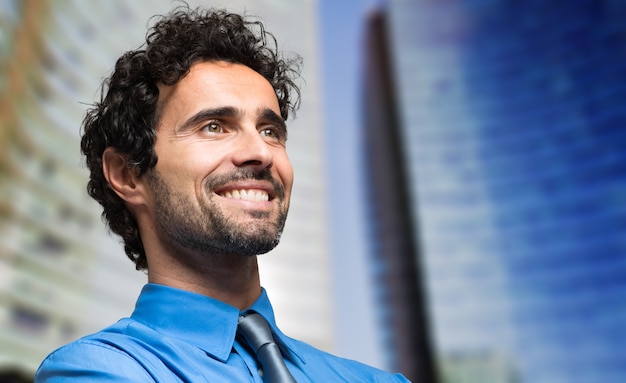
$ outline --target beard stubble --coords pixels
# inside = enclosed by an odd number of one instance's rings
[[[230,173],[208,178],[204,188],[209,202],[199,206],[188,196],[176,190],[153,168],[146,176],[155,198],[155,226],[159,235],[165,236],[179,246],[188,250],[209,254],[250,256],[267,253],[278,245],[287,216],[289,204],[285,199],[285,191],[283,185],[274,180],[269,170],[239,169]],[[236,218],[227,216],[220,205],[212,198],[214,189],[228,182],[251,179],[272,181],[275,191],[275,197],[279,202],[279,210],[274,221],[270,221],[271,216],[269,212],[251,210],[244,212],[256,221],[253,224],[238,222]]]

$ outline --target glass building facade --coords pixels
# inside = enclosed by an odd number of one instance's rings
[[[424,288],[429,327],[429,335],[441,382],[557,383],[618,382],[626,381],[626,357],[622,349],[626,339],[626,163],[626,3],[616,1],[570,1],[566,2],[475,0],[426,1],[390,0],[384,5],[389,19],[390,47],[399,116],[397,125],[382,125],[380,129],[398,129],[401,166],[392,163],[386,171],[400,171],[412,202],[409,214],[417,243],[419,285]],[[372,256],[383,264],[390,254],[373,252]],[[384,319],[394,315],[396,309],[388,303]],[[374,244],[385,242],[380,233],[372,236]],[[387,187],[373,180],[371,188]]]

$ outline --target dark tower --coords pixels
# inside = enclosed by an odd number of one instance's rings
[[[426,383],[435,382],[435,377],[428,332],[428,326],[419,265],[419,244],[413,234],[417,223],[411,217],[411,200],[407,189],[405,161],[401,142],[400,123],[392,66],[392,59],[388,37],[385,14],[377,12],[370,15],[366,29],[364,67],[363,111],[362,115],[365,141],[363,168],[366,182],[368,214],[368,234],[370,241],[372,267],[377,294],[377,304],[381,306],[379,322],[383,330],[383,341],[390,360],[390,368],[401,372],[412,381]]]

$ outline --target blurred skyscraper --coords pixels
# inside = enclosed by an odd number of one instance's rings
[[[384,13],[376,12],[369,15],[365,36],[366,48],[364,63],[365,74],[363,100],[364,112],[363,125],[365,141],[365,180],[372,185],[366,188],[368,235],[372,242],[371,251],[373,255],[371,264],[373,279],[377,286],[377,297],[383,309],[378,312],[379,320],[383,323],[382,330],[386,361],[393,370],[399,370],[415,381],[432,383],[435,375],[428,335],[428,326],[425,309],[424,293],[420,284],[420,263],[415,223],[411,216],[412,200],[404,174],[407,170],[401,138],[397,90],[394,83],[391,52],[389,42],[387,19]]]
[[[626,3],[610,0],[554,2],[535,0],[521,2],[465,0],[433,1],[388,0],[383,7],[389,33],[390,71],[371,62],[381,52],[372,35],[377,25],[372,21],[366,47],[364,99],[369,165],[365,169],[369,185],[373,270],[381,284],[381,325],[387,330],[383,339],[393,355],[413,348],[416,363],[428,365],[431,356],[423,347],[424,336],[431,345],[441,382],[551,383],[626,382],[626,327],[626,107]],[[385,102],[379,79],[391,78],[392,102]],[[409,302],[424,304],[429,316],[421,322],[420,311],[401,306]],[[418,318],[413,329],[407,334],[401,318]],[[387,295],[400,286],[408,289],[401,298]],[[401,234],[412,229],[413,245]],[[410,275],[417,275],[413,286],[406,284]],[[422,378],[407,372],[416,382]]]
[[[125,51],[136,48],[142,43],[150,16],[170,11],[173,1],[81,1],[9,0],[0,3],[0,370],[15,365],[32,373],[43,357],[55,347],[130,314],[135,300],[145,278],[126,257],[116,237],[109,237],[99,217],[101,209],[85,193],[87,173],[80,163],[78,131],[86,106],[98,98],[100,81],[109,74],[117,57]],[[315,1],[279,2],[265,0],[256,2],[234,1],[188,1],[192,7],[203,4],[261,16],[268,29],[276,35],[280,49],[295,52],[304,57],[302,104],[297,119],[288,122],[290,131],[288,149],[296,176],[289,219],[280,245],[275,251],[260,258],[262,281],[273,301],[279,323],[286,333],[329,351],[333,350],[333,338],[325,208],[324,149],[322,143],[320,91],[318,87],[317,12]]]

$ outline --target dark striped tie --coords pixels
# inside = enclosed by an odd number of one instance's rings
[[[275,341],[269,326],[263,317],[255,312],[249,312],[239,317],[238,332],[255,353],[263,371],[263,381],[266,383],[297,383],[289,371],[286,366],[279,348]]]

